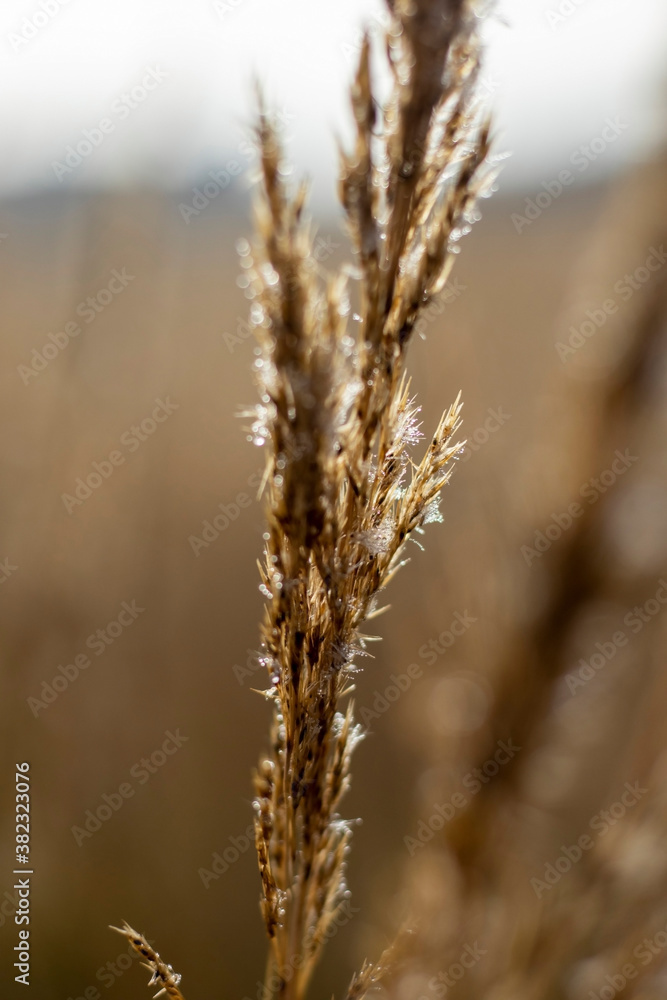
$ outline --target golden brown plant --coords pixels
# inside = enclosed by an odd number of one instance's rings
[[[373,93],[371,45],[366,37],[352,90],[355,148],[342,156],[340,192],[355,258],[354,264],[321,281],[314,263],[312,230],[305,214],[306,188],[290,192],[276,132],[262,110],[259,123],[263,193],[257,208],[257,244],[240,244],[252,302],[251,317],[260,345],[254,368],[261,401],[249,412],[251,438],[266,451],[267,526],[260,587],[266,599],[260,651],[270,684],[263,693],[272,710],[271,743],[255,774],[255,836],[261,883],[261,907],[269,944],[265,995],[281,1000],[303,1000],[326,941],[348,915],[345,867],[353,825],[341,813],[355,747],[364,734],[354,719],[354,676],[372,638],[365,625],[381,612],[379,596],[405,558],[406,544],[439,516],[438,501],[461,446],[453,440],[460,423],[460,399],[447,409],[419,460],[412,453],[423,434],[406,370],[406,350],[420,314],[445,285],[462,235],[477,217],[476,200],[490,191],[488,127],[475,94],[480,62],[479,18],[471,0],[393,0],[385,42],[393,87],[383,108]],[[616,769],[620,789],[638,788],[631,814],[595,840],[588,835],[591,812],[609,804],[604,780],[587,796],[584,762],[592,731],[605,732],[614,714],[588,694],[565,699],[562,685],[576,632],[592,609],[618,597],[618,577],[603,545],[614,497],[604,494],[577,519],[541,565],[541,599],[508,644],[493,651],[484,667],[492,694],[483,723],[449,742],[440,758],[445,796],[460,788],[462,776],[495,764],[493,780],[479,783],[408,873],[408,906],[418,919],[373,962],[366,961],[350,983],[345,1000],[360,1000],[380,986],[395,1000],[436,999],[456,984],[458,1000],[575,1000],[591,995],[645,996],[659,996],[661,957],[625,977],[639,940],[666,923],[667,866],[659,847],[665,833],[664,759]],[[631,437],[648,397],[652,360],[665,330],[666,303],[663,285],[631,330],[628,353],[602,391],[588,388],[587,454],[573,474],[585,478]],[[145,961],[160,992],[180,1000],[179,978],[140,935],[126,925],[121,931]],[[495,751],[505,740],[515,749],[499,767]],[[392,975],[403,958],[402,976]]]
[[[476,88],[480,60],[479,13],[471,0],[394,0],[385,42],[393,83],[388,103],[381,109],[371,89],[371,46],[366,38],[351,96],[357,132],[354,152],[342,156],[341,197],[357,262],[354,290],[345,269],[321,285],[315,276],[311,228],[304,217],[305,187],[292,196],[288,190],[277,136],[266,113],[259,124],[264,195],[257,209],[258,246],[242,246],[253,301],[251,315],[262,352],[254,363],[261,403],[249,413],[253,441],[266,447],[267,530],[261,589],[267,599],[261,653],[271,683],[265,694],[273,709],[270,755],[261,761],[255,780],[255,825],[264,921],[270,942],[267,983],[279,998],[300,1000],[325,943],[346,905],[345,863],[352,826],[338,811],[350,780],[350,759],[363,732],[354,722],[352,692],[357,659],[368,654],[364,624],[378,614],[377,598],[404,560],[406,544],[430,522],[440,520],[439,496],[463,444],[452,442],[460,422],[460,398],[444,413],[419,461],[410,452],[423,436],[405,367],[406,349],[419,314],[444,287],[462,236],[477,218],[476,199],[490,193],[488,122],[482,119]],[[359,1000],[386,975],[398,947],[390,947],[375,965],[366,964],[350,985],[348,997]],[[154,976],[167,968],[153,956]],[[359,298],[358,314],[351,309],[350,298]],[[128,928],[129,940],[146,944]]]
[[[172,1000],[184,1000],[179,988],[181,976],[173,971],[171,966],[165,963],[160,956],[144,937],[133,929],[128,923],[124,922],[123,928],[112,927],[110,928],[125,937],[137,953],[146,960],[142,963],[152,974],[148,986],[158,985],[160,988],[154,997],[158,997],[164,994]]]
[[[401,564],[407,542],[430,521],[439,520],[438,501],[461,445],[451,441],[459,425],[460,399],[445,412],[419,462],[410,453],[422,435],[405,370],[405,351],[419,313],[444,286],[461,236],[475,218],[475,199],[488,190],[488,125],[479,118],[474,86],[479,68],[478,20],[471,4],[457,0],[395,4],[386,47],[395,85],[386,108],[379,110],[371,89],[370,45],[366,38],[352,95],[357,137],[354,153],[342,157],[341,195],[358,264],[359,315],[351,314],[347,275],[341,272],[320,288],[309,265],[313,239],[304,216],[305,188],[289,197],[277,137],[265,115],[260,125],[264,195],[256,213],[261,241],[247,270],[255,298],[251,313],[261,348],[255,367],[261,397],[250,426],[255,443],[267,445],[267,533],[261,588],[267,599],[261,652],[271,680],[266,696],[274,706],[271,755],[260,763],[256,779],[256,843],[262,883],[262,909],[271,949],[267,980],[279,997],[302,998],[327,936],[349,897],[343,870],[352,827],[338,812],[350,779],[350,758],[362,732],[353,722],[352,681],[370,638],[361,629],[378,611],[376,599]],[[350,996],[362,997],[382,973],[385,962],[364,969],[350,987]]]

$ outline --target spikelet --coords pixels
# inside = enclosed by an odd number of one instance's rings
[[[179,988],[181,976],[173,971],[171,966],[165,963],[143,935],[137,932],[125,921],[121,929],[110,925],[111,929],[125,937],[130,943],[137,953],[146,960],[142,963],[152,973],[148,986],[158,985],[161,989],[153,996],[158,997],[165,995],[173,1000],[185,1000]]]

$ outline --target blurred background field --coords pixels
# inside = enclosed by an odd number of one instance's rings
[[[191,182],[170,191],[147,180],[32,185],[7,192],[0,205],[0,298],[3,316],[0,462],[3,480],[1,557],[11,568],[1,587],[4,843],[0,893],[11,893],[13,762],[30,760],[33,785],[33,995],[44,1000],[100,995],[129,1000],[147,995],[142,969],[100,973],[125,947],[106,927],[125,918],[148,936],[180,973],[186,997],[256,997],[265,955],[254,850],[241,846],[251,818],[251,771],[267,736],[268,710],[253,691],[263,680],[242,670],[255,649],[261,604],[256,567],[262,544],[262,512],[249,481],[262,467],[262,452],[247,441],[238,410],[254,400],[252,339],[237,335],[248,313],[234,244],[250,233],[252,147],[239,174],[187,224],[180,206],[235,154],[231,138]],[[657,270],[626,299],[615,286],[667,241],[667,167],[659,149],[579,179],[518,231],[516,219],[568,162],[573,147],[561,138],[562,156],[501,188],[462,247],[449,300],[412,347],[412,370],[427,433],[461,388],[465,402],[463,434],[472,442],[443,499],[444,525],[432,525],[387,595],[393,609],[373,627],[381,637],[357,682],[356,704],[369,707],[395,674],[418,662],[424,673],[375,723],[358,753],[346,815],[361,816],[348,869],[356,914],[332,941],[317,979],[319,989],[340,991],[362,958],[382,945],[399,917],[408,854],[404,841],[437,798],[448,741],[476,723],[493,691],[493,668],[548,598],[551,551],[527,560],[521,552],[626,448],[639,458],[610,488],[599,530],[605,597],[581,609],[569,645],[573,667],[621,624],[629,609],[653,598],[667,572],[666,329],[665,268]],[[661,749],[660,706],[665,695],[664,642],[667,618],[661,610],[579,697],[596,720],[576,751],[578,794],[572,814],[557,817],[556,840]],[[641,399],[610,426],[608,400],[620,370],[652,321],[657,330],[645,355]],[[333,267],[345,258],[346,239],[330,200],[316,203],[317,228]],[[92,835],[78,844],[72,830],[128,780],[136,792]],[[242,492],[253,497],[228,527],[195,554],[190,539]],[[117,449],[126,459],[70,513],[62,499]],[[86,640],[134,601],[144,611],[97,657]],[[619,308],[564,362],[556,349],[611,297]],[[477,619],[432,666],[418,651],[450,626],[456,612]],[[0,928],[3,996],[20,995],[10,970],[16,932],[8,904]],[[54,334],[77,320],[82,330],[35,375],[20,375]],[[92,662],[51,703],[34,707],[63,666],[87,651]],[[88,325],[76,309],[108,286],[114,270],[133,276]],[[168,730],[188,739],[141,784],[135,765],[161,748]],[[150,417],[158,400],[171,400],[174,412],[141,442],[130,429]],[[201,875],[229,847],[240,856],[214,880]],[[590,116],[589,139],[615,107],[601,105]],[[550,793],[548,767],[533,798],[547,809]],[[505,415],[497,430],[484,429],[491,411]]]

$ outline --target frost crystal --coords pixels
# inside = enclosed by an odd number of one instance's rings
[[[396,526],[393,518],[387,518],[378,526],[370,530],[358,532],[355,536],[355,540],[364,546],[371,555],[376,556],[388,552],[395,535]]]
[[[438,523],[442,523],[444,519],[439,507],[440,499],[439,496],[427,506],[424,513],[422,524]]]

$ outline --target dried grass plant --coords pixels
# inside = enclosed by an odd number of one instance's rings
[[[406,544],[430,522],[441,520],[437,503],[462,445],[453,440],[460,424],[460,399],[447,409],[418,461],[411,451],[423,436],[405,365],[406,350],[419,314],[444,287],[462,236],[477,217],[476,200],[490,191],[488,123],[482,119],[476,87],[480,64],[479,11],[467,0],[405,0],[391,4],[385,51],[393,81],[390,99],[381,109],[371,89],[371,49],[366,37],[352,93],[356,135],[355,150],[342,156],[340,193],[356,258],[355,267],[319,283],[311,266],[312,232],[304,213],[305,187],[292,195],[287,188],[278,139],[267,114],[261,113],[259,129],[264,194],[257,210],[258,243],[247,271],[255,295],[251,315],[262,351],[255,364],[261,403],[251,412],[253,440],[266,446],[267,529],[261,588],[267,599],[261,647],[270,682],[265,694],[273,713],[270,754],[261,760],[255,780],[256,843],[262,887],[261,907],[270,945],[267,979],[282,1000],[303,998],[329,930],[348,896],[344,870],[352,826],[338,811],[350,780],[350,758],[363,733],[354,721],[353,680],[371,638],[361,630],[380,610],[377,598],[404,560]],[[121,931],[144,958],[161,993],[179,998],[178,978],[141,936],[126,925]],[[390,948],[376,965],[366,964],[350,985],[348,996],[359,1000],[386,974],[396,949]],[[359,297],[359,314],[351,312],[350,298]]]
[[[411,455],[422,434],[405,367],[405,352],[419,313],[445,285],[462,235],[476,218],[476,199],[490,191],[488,124],[481,121],[475,86],[480,65],[479,15],[468,0],[420,0],[392,4],[386,50],[394,85],[386,108],[380,109],[372,92],[370,43],[365,39],[352,94],[356,131],[355,151],[342,157],[340,192],[356,257],[361,317],[351,316],[348,273],[342,272],[320,286],[311,268],[312,232],[304,216],[305,187],[292,197],[286,187],[278,139],[265,113],[259,125],[264,192],[257,214],[260,239],[249,275],[256,291],[251,315],[263,353],[255,363],[261,401],[252,413],[254,441],[267,446],[266,486],[268,523],[261,587],[267,599],[261,650],[270,679],[266,697],[273,709],[270,756],[262,759],[255,780],[256,843],[262,887],[262,911],[270,946],[267,982],[276,974],[278,997],[293,1000],[303,997],[329,930],[347,896],[345,864],[352,826],[338,811],[350,779],[350,759],[363,732],[354,722],[352,691],[357,658],[367,655],[364,624],[380,612],[376,599],[401,564],[407,542],[429,522],[440,520],[438,501],[462,444],[452,442],[461,420],[459,399],[444,413],[420,462]],[[169,996],[179,997],[178,978],[128,925],[124,932]],[[377,965],[364,965],[347,994],[360,1000],[390,966],[388,952]]]
[[[460,398],[447,409],[418,459],[413,451],[423,436],[406,369],[406,351],[420,313],[444,287],[462,236],[479,216],[476,200],[491,192],[495,173],[489,157],[489,127],[478,96],[481,12],[470,0],[390,0],[385,52],[393,79],[388,101],[380,107],[371,84],[371,45],[366,37],[351,94],[356,132],[354,150],[341,156],[340,194],[355,257],[354,264],[321,281],[313,264],[313,233],[305,212],[306,188],[290,192],[277,135],[263,110],[259,122],[263,192],[257,208],[257,245],[241,247],[253,297],[251,316],[261,350],[254,364],[260,403],[247,412],[252,440],[265,448],[266,533],[260,585],[266,601],[260,648],[269,686],[262,692],[272,711],[269,749],[255,775],[255,834],[261,884],[261,910],[269,941],[265,994],[280,1000],[303,1000],[325,943],[349,896],[344,873],[353,824],[341,814],[355,747],[364,734],[354,719],[354,678],[371,639],[366,624],[381,612],[380,595],[405,559],[407,543],[440,517],[438,501],[463,444],[454,440],[460,424]],[[659,848],[667,827],[663,761],[654,759],[631,774],[656,789],[608,839],[598,841],[556,890],[540,896],[530,885],[536,862],[548,857],[558,820],[575,793],[573,774],[586,749],[581,736],[594,719],[602,732],[607,712],[589,699],[565,704],[561,696],[571,633],[586,608],[614,589],[613,568],[601,553],[608,498],[589,508],[544,563],[540,608],[488,665],[494,695],[483,726],[445,746],[443,797],[458,787],[461,775],[491,759],[499,740],[511,740],[520,748],[412,863],[401,886],[406,912],[416,915],[384,953],[353,977],[344,1000],[360,1000],[380,985],[395,1000],[443,997],[442,971],[473,941],[485,957],[457,981],[457,996],[495,1000],[576,1000],[624,967],[640,934],[666,920],[667,866]],[[626,355],[596,400],[583,452],[594,471],[639,421],[658,344],[663,351],[667,310],[664,286],[659,287],[629,333]],[[182,1000],[178,977],[142,936],[126,924],[119,930],[142,957],[160,994]],[[657,960],[649,971],[615,989],[614,996],[658,997],[664,989]],[[534,805],[528,790],[546,761],[555,776],[551,809]]]
[[[271,755],[261,761],[255,781],[256,841],[262,885],[262,910],[270,945],[267,979],[278,997],[301,1000],[329,931],[348,895],[344,872],[352,825],[338,811],[350,779],[350,758],[363,732],[353,721],[352,681],[371,638],[361,630],[379,612],[378,596],[402,563],[407,543],[431,521],[440,520],[438,501],[461,445],[452,442],[459,425],[459,399],[444,414],[419,462],[411,454],[422,435],[405,368],[406,349],[419,313],[444,286],[461,236],[476,217],[475,200],[490,189],[488,125],[480,119],[475,87],[479,66],[478,18],[470,3],[422,1],[395,5],[386,48],[395,83],[388,105],[380,111],[371,88],[370,45],[366,38],[352,94],[356,131],[355,150],[342,158],[340,192],[356,257],[360,314],[351,316],[349,278],[344,272],[319,286],[308,266],[313,239],[304,215],[304,188],[291,198],[285,183],[277,138],[265,115],[260,124],[264,195],[258,209],[259,243],[252,272],[256,301],[252,313],[262,352],[255,364],[261,397],[251,426],[255,440],[268,445],[266,480],[268,526],[261,587],[267,599],[261,649],[271,684],[265,694],[273,707]],[[361,999],[392,965],[394,947],[374,965],[365,965],[351,985],[347,996]]]

